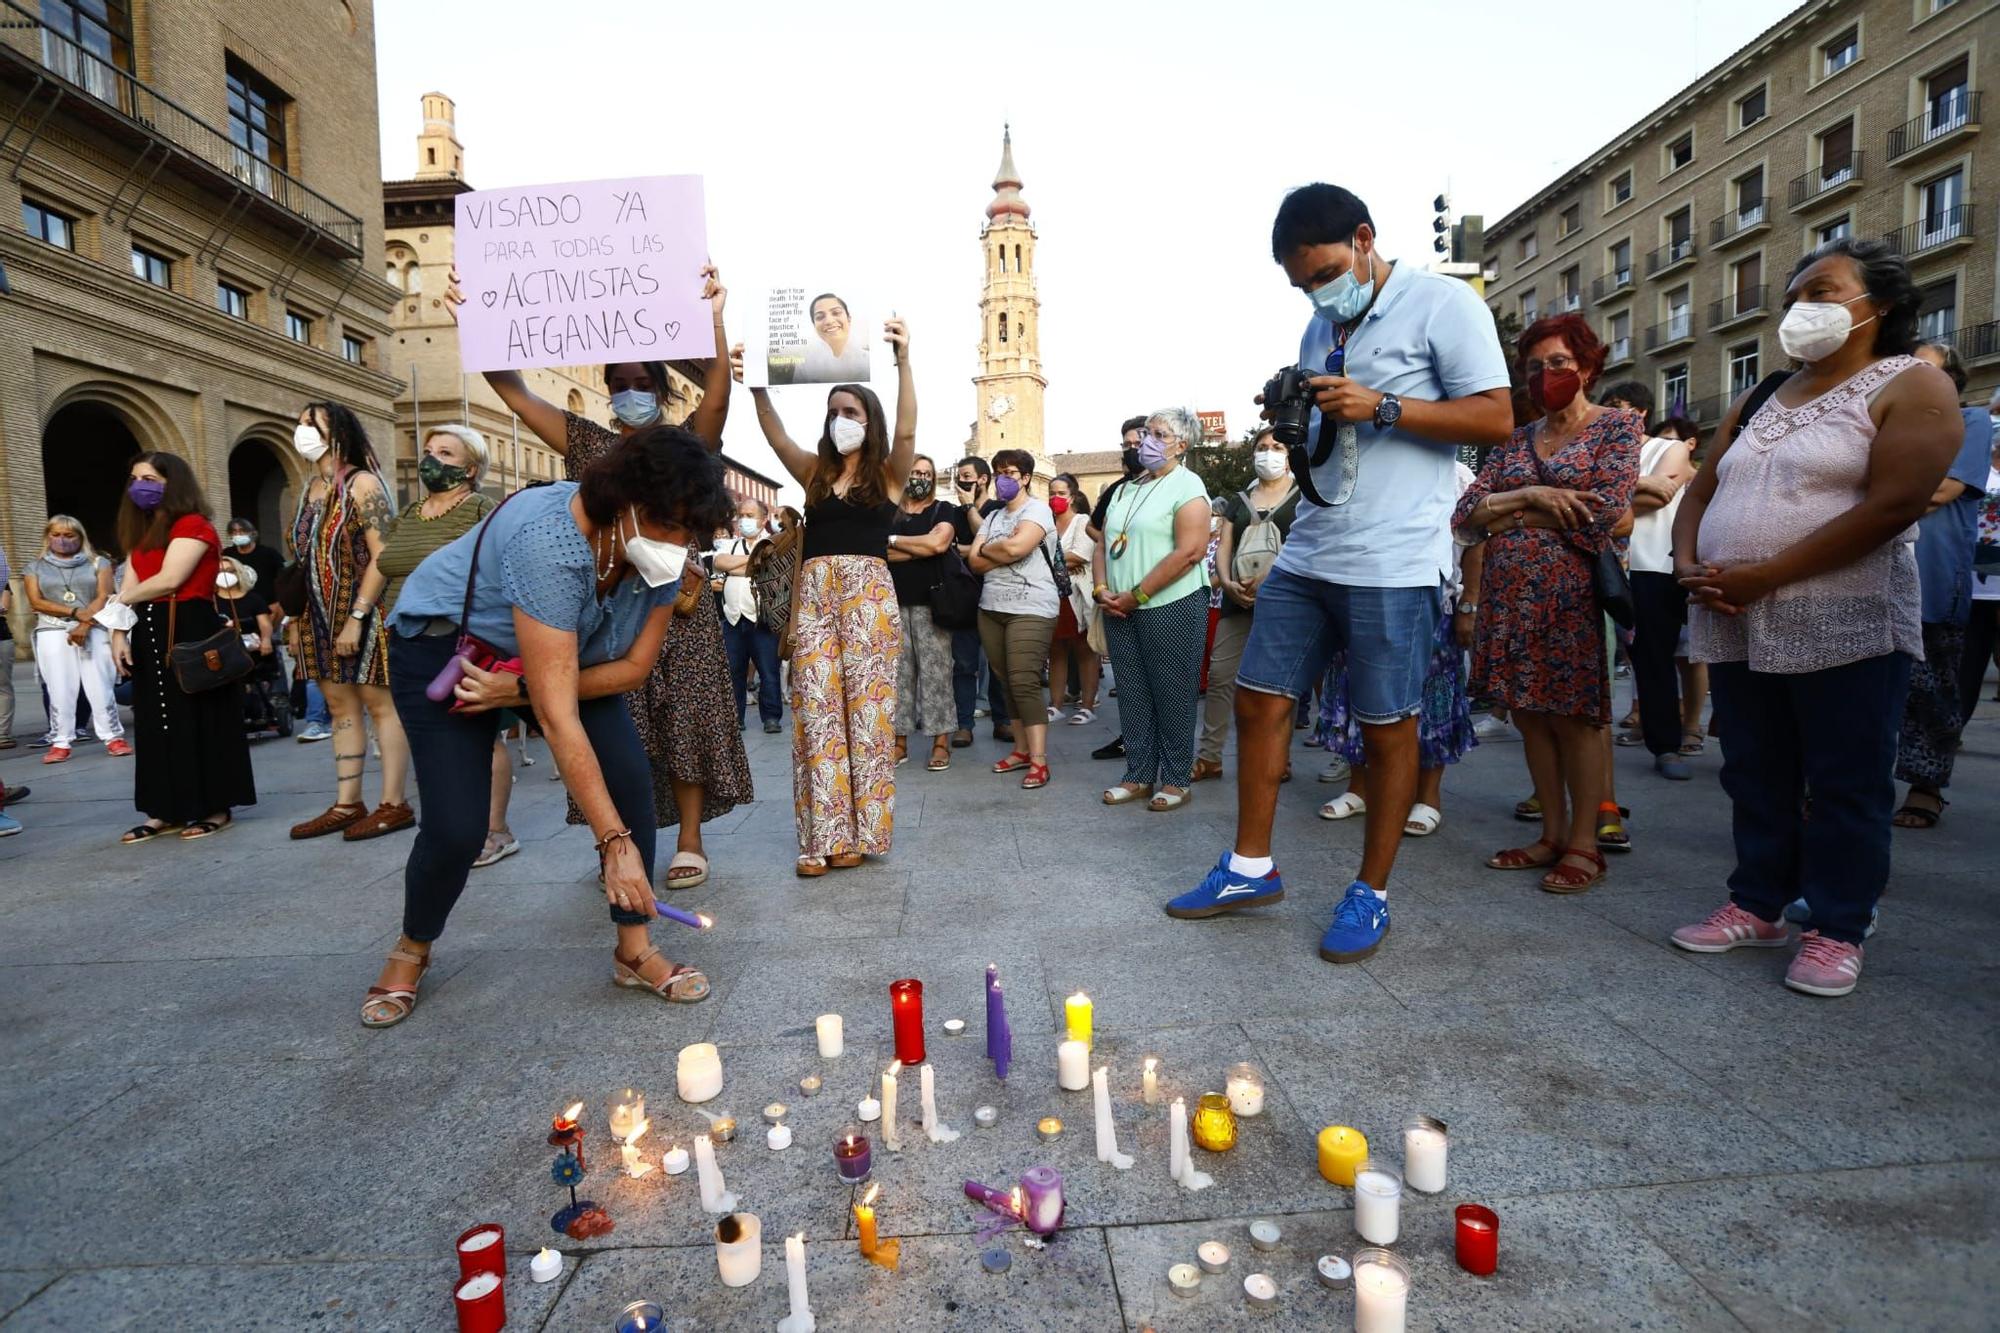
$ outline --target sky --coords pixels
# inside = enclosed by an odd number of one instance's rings
[[[423,92],[452,96],[469,182],[481,189],[603,177],[692,173],[704,176],[710,251],[732,293],[732,338],[749,324],[752,288],[829,264],[910,324],[922,451],[955,461],[974,415],[984,215],[1007,121],[1037,229],[1047,453],[1116,447],[1123,418],[1171,405],[1226,412],[1233,436],[1253,420],[1252,395],[1295,351],[1309,307],[1269,257],[1270,221],[1288,188],[1323,178],[1351,188],[1371,207],[1385,255],[1429,264],[1433,196],[1448,190],[1454,211],[1495,220],[1786,14],[1784,0],[1618,0],[1516,9],[1479,0],[1406,0],[1380,6],[1226,3],[877,3],[836,9],[788,1],[672,6],[598,0],[379,0],[376,17],[384,177],[413,175]],[[724,448],[747,465],[783,480],[745,399],[732,409]],[[824,402],[805,389],[777,401],[793,436],[816,435]]]

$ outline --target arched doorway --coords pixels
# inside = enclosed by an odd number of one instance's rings
[[[245,437],[233,447],[228,460],[229,506],[227,515],[219,516],[223,521],[238,517],[248,517],[257,527],[264,543],[282,551],[285,547],[285,530],[291,516],[286,500],[290,479],[279,456],[270,442],[254,437]]]
[[[50,418],[43,432],[43,466],[48,512],[71,514],[83,524],[93,544],[103,551],[117,551],[116,519],[131,461],[142,451],[140,442],[124,416],[105,402],[85,399],[59,408]]]

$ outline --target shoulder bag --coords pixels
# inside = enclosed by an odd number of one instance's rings
[[[778,636],[781,646],[788,640],[794,606],[794,587],[801,560],[803,533],[796,526],[758,544],[752,551],[746,571],[752,582],[758,605],[757,617],[760,624]]]
[[[492,519],[509,501],[523,492],[517,491],[496,505],[480,522],[469,564],[459,626],[460,634],[452,658],[426,688],[426,696],[435,703],[448,703],[452,712],[462,711],[455,697],[455,688],[462,678],[468,662],[483,671],[508,673],[518,677],[523,675],[523,665],[519,656],[502,657],[500,649],[473,636],[468,629],[475,597],[477,565],[481,548]]]
[[[232,603],[229,625],[219,628],[204,639],[184,644],[176,641],[178,597],[169,603],[168,660],[180,689],[187,694],[197,694],[237,682],[255,670],[255,663],[243,642],[241,628]]]

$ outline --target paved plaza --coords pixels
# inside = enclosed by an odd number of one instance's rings
[[[1451,1126],[1450,1182],[1440,1197],[1405,1196],[1399,1251],[1413,1268],[1410,1329],[1991,1329],[2000,1295],[2000,1114],[1994,834],[2000,822],[2000,705],[1971,724],[1946,820],[1934,832],[1897,834],[1895,877],[1855,995],[1814,1001],[1779,985],[1788,953],[1687,956],[1666,946],[1667,931],[1718,904],[1731,855],[1713,745],[1687,785],[1657,780],[1640,751],[1618,751],[1637,849],[1592,893],[1564,899],[1479,863],[1490,850],[1533,838],[1508,813],[1526,787],[1519,743],[1487,744],[1449,774],[1442,831],[1404,844],[1386,946],[1363,965],[1330,967],[1314,947],[1356,860],[1361,824],[1319,821],[1321,752],[1300,749],[1277,832],[1289,901],[1243,918],[1177,924],[1159,906],[1211,866],[1233,828],[1233,775],[1171,815],[1097,804],[1118,766],[1087,759],[1116,723],[1053,729],[1054,784],[1035,794],[985,770],[1003,748],[983,738],[943,775],[903,768],[893,856],[813,882],[794,878],[788,736],[748,736],[760,800],[709,825],[712,882],[674,899],[717,917],[708,936],[660,928],[658,940],[715,979],[709,1003],[674,1008],[610,985],[609,934],[587,834],[567,828],[545,747],[519,776],[513,810],[523,853],[472,877],[412,1020],[387,1033],[362,1030],[357,1008],[398,925],[407,837],[290,844],[285,830],[329,801],[329,748],[273,739],[253,746],[261,803],[212,840],[127,847],[132,772],[93,745],[52,769],[25,747],[0,754],[0,778],[33,786],[22,836],[0,841],[1,1116],[0,1319],[8,1329],[452,1329],[453,1238],[475,1221],[505,1224],[509,1329],[605,1330],[628,1301],[660,1301],[674,1329],[773,1329],[788,1310],[781,1238],[803,1230],[820,1329],[1346,1329],[1352,1296],[1316,1284],[1314,1258],[1357,1249],[1349,1196],[1315,1171],[1316,1131],[1348,1123],[1397,1157],[1404,1117],[1428,1112]],[[923,979],[942,1118],[963,1137],[875,1153],[882,1235],[903,1238],[900,1272],[862,1262],[829,1145],[890,1058],[888,982]],[[655,1148],[688,1141],[707,1121],[673,1096],[678,1047],[719,1042],[725,1090],[709,1107],[744,1124],[719,1163],[766,1239],[762,1278],[725,1289],[693,1176],[622,1179],[604,1125],[610,1094],[628,1084],[647,1092]],[[1226,1155],[1196,1154],[1215,1186],[1189,1194],[1168,1178],[1168,1114],[1139,1099],[1140,1055],[1159,1056],[1168,1097],[1220,1089],[1227,1066],[1248,1059],[1267,1074],[1266,1106]],[[1040,1252],[1007,1232],[1011,1271],[986,1274],[968,1178],[1007,1186],[1043,1161],[1064,1173],[1067,1228]],[[1095,1161],[1089,1095],[1056,1088],[1063,997],[1081,988],[1095,998],[1096,1061],[1109,1066],[1126,1173]],[[551,1233],[550,1115],[582,1099],[593,1169],[585,1190],[616,1218],[615,1232],[581,1243]],[[1453,1205],[1489,1203],[1502,1218],[1499,1275],[1475,1279],[1452,1261]],[[983,1057],[983,971],[990,960],[1006,980],[1016,1060],[1004,1085]],[[1170,1293],[1165,1274],[1213,1238],[1235,1254],[1190,1300]],[[789,1101],[795,1146],[767,1149],[759,1109]],[[528,1257],[552,1241],[568,1255],[560,1281],[531,1285]],[[847,1053],[821,1061],[812,1019],[843,1013]],[[1278,1283],[1275,1310],[1247,1309],[1241,1279],[1259,1270]],[[41,727],[32,675],[20,667],[21,738]],[[1254,1217],[1279,1222],[1282,1242],[1259,1254],[1245,1230]],[[1034,1123],[1053,1113],[1069,1128],[1045,1147]],[[998,1107],[998,1128],[974,1129],[979,1104]]]

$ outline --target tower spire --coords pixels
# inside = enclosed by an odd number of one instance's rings
[[[1003,124],[1003,153],[993,186],[995,197],[989,204],[985,215],[991,220],[997,220],[1004,215],[1015,215],[1026,221],[1030,215],[1030,207],[1019,193],[1023,183],[1012,156],[1010,124]]]

